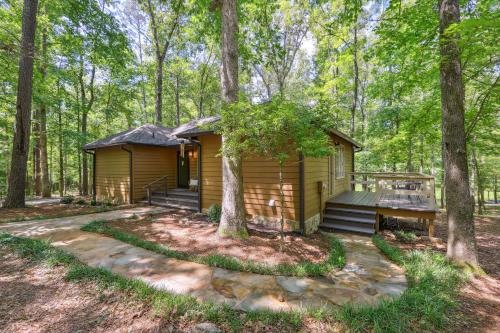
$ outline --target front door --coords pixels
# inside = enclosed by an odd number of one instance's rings
[[[183,158],[180,154],[180,152],[177,153],[177,171],[178,187],[183,188],[188,188],[189,186],[189,160],[187,151],[186,151]]]

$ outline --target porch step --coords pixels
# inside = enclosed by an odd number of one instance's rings
[[[325,208],[323,220],[319,227],[325,229],[331,229],[341,231],[347,231],[371,235],[375,233],[376,215],[376,211],[370,210],[360,209],[356,207],[351,208],[331,206],[330,205]]]
[[[190,206],[197,207],[198,203],[198,200],[193,199],[189,199],[180,197],[176,197],[152,196],[152,200],[160,202],[168,202],[173,204],[177,204],[186,206]]]

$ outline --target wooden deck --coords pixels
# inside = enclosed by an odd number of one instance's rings
[[[337,196],[332,198],[327,201],[329,203],[356,206],[402,210],[421,212],[436,212],[436,207],[433,198],[428,198],[424,195],[402,194],[396,194],[376,192],[358,191],[346,191]]]
[[[434,177],[416,173],[350,173],[352,190],[344,192],[327,200],[325,204],[325,213],[322,225],[329,228],[344,230],[362,231],[368,234],[378,230],[382,216],[407,217],[417,218],[423,225],[428,227],[430,237],[434,231],[433,222],[438,211],[435,201]],[[369,228],[367,216],[370,212],[376,216],[375,230]],[[357,185],[362,191],[355,191]]]

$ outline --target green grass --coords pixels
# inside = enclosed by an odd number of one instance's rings
[[[399,298],[392,300],[385,300],[375,307],[362,306],[364,307],[344,306],[336,315],[337,319],[346,324],[352,331],[359,332],[365,331],[384,332],[407,332],[440,331],[444,330],[452,317],[457,305],[456,299],[461,285],[467,281],[469,275],[446,258],[443,254],[431,250],[417,251],[419,250],[404,251],[390,245],[376,234],[373,238],[374,244],[390,259],[405,269],[409,287]]]
[[[323,276],[336,269],[342,269],[345,264],[345,252],[341,241],[331,236],[330,239],[330,251],[328,257],[325,261],[318,263],[313,263],[305,261],[295,264],[287,264],[269,265],[257,263],[249,261],[240,260],[234,257],[215,254],[205,256],[192,254],[185,252],[173,250],[163,245],[157,243],[142,239],[133,234],[123,232],[114,228],[110,227],[106,221],[98,220],[89,223],[80,229],[84,231],[99,233],[147,250],[162,254],[168,257],[183,260],[190,261],[230,270],[255,273],[257,274],[270,275],[296,276],[300,277],[311,276]]]
[[[251,327],[258,321],[265,325],[272,325],[276,327],[284,327],[295,332],[302,324],[303,313],[297,312],[252,311],[244,312],[235,310],[226,305],[220,305],[208,302],[198,302],[194,297],[174,294],[156,289],[139,280],[126,278],[101,268],[93,268],[80,262],[73,256],[52,246],[46,241],[12,236],[8,234],[0,234],[0,246],[8,248],[19,255],[33,261],[51,266],[63,266],[67,268],[65,279],[73,283],[88,282],[94,282],[102,289],[121,291],[127,296],[150,305],[157,315],[168,318],[171,316],[175,318],[184,316],[190,319],[200,321],[209,321],[224,326],[235,332],[241,332],[243,327]]]

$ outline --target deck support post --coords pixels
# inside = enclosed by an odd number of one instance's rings
[[[429,237],[434,237],[434,219],[429,219],[428,234]]]
[[[382,215],[378,213],[377,212],[376,218],[375,229],[376,233],[379,233],[380,229],[380,224],[382,217]]]

